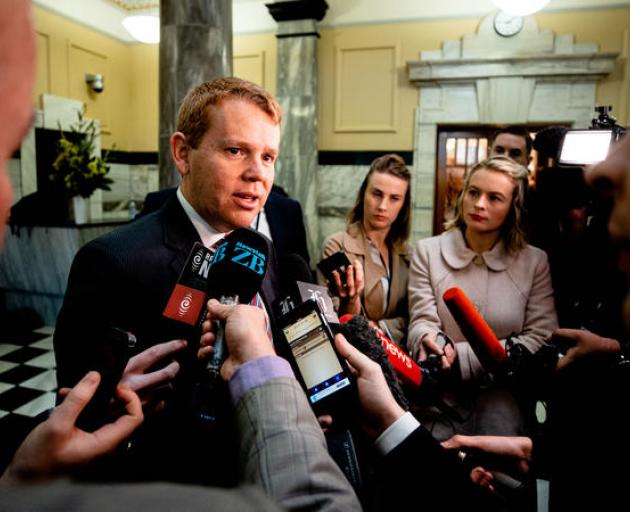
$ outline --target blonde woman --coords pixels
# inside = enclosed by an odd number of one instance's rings
[[[410,268],[409,291],[410,318],[408,344],[411,353],[418,361],[432,353],[440,355],[443,368],[456,372],[463,383],[459,388],[445,390],[443,398],[456,408],[465,421],[457,422],[430,408],[423,412],[425,423],[439,439],[445,439],[456,433],[498,435],[518,435],[522,433],[523,422],[519,406],[508,391],[493,386],[442,299],[442,294],[455,285],[463,290],[502,341],[512,334],[514,340],[534,352],[557,326],[552,287],[546,253],[526,243],[523,223],[524,203],[528,185],[528,173],[526,168],[506,157],[497,156],[478,163],[467,174],[463,188],[457,200],[454,218],[445,225],[446,231],[441,235],[419,241],[414,249]],[[454,342],[454,349],[448,345],[442,349],[436,343],[436,333],[445,332]]]

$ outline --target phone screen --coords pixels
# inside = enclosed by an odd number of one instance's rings
[[[342,367],[332,344],[332,340],[325,325],[316,311],[308,311],[292,323],[282,328],[306,386],[309,400],[313,404],[350,385],[350,381]]]

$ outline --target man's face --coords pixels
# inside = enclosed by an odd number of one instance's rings
[[[29,128],[32,114],[31,97],[35,74],[35,42],[30,10],[30,3],[26,0],[1,0],[0,5],[0,117],[0,197],[0,247],[4,240],[4,231],[12,200],[12,189],[8,173],[7,162]]]
[[[525,139],[520,136],[508,133],[501,133],[494,139],[490,152],[490,156],[496,156],[500,155],[508,157],[520,164],[526,166],[529,164],[529,156],[527,153],[527,145]]]
[[[622,142],[612,149],[607,159],[586,171],[585,178],[588,184],[594,188],[610,193],[614,201],[609,223],[609,230],[613,239],[619,246],[619,262],[621,270],[626,274],[630,283],[630,136],[626,135]],[[630,330],[630,294],[626,297],[625,312],[626,324]]]
[[[264,205],[273,183],[275,161],[279,152],[280,128],[269,115],[251,101],[230,98],[208,108],[209,127],[196,149],[188,147],[182,154],[183,158],[176,163],[182,178],[182,193],[200,215],[216,229],[223,232],[242,227],[248,227]]]

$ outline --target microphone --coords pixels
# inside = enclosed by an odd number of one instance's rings
[[[308,283],[312,282],[312,273],[304,258],[298,254],[292,253],[280,258],[278,266],[279,270],[279,288],[280,292],[279,297],[273,304],[274,311],[277,317],[282,316],[292,310],[298,305],[302,303],[297,285],[297,281]]]
[[[195,242],[189,254],[171,295],[163,312],[163,316],[196,327],[205,314],[204,309],[207,299],[207,282],[212,256],[211,251],[199,242]]]
[[[428,399],[432,403],[445,414],[455,421],[463,422],[462,416],[438,395],[441,368],[439,357],[429,358],[423,361],[419,365],[397,345],[390,340],[377,329],[373,328],[363,316],[343,315],[340,319],[341,325],[340,330],[351,344],[380,365],[386,380],[394,397],[403,408],[408,408],[408,401],[400,385],[402,383],[412,395]]]
[[[454,287],[444,291],[443,300],[459,326],[463,334],[484,368],[491,373],[498,372],[507,358],[507,353],[492,330],[463,291],[459,288]]]
[[[289,254],[281,259],[279,267],[282,269],[280,273],[280,298],[273,303],[274,311],[279,318],[307,300],[314,300],[329,323],[338,324],[339,319],[335,311],[331,295],[327,287],[312,283],[313,277],[311,270],[302,256],[298,254]]]
[[[390,363],[399,379],[403,384],[415,389],[419,388],[422,385],[423,377],[421,369],[409,355],[404,352],[401,348],[386,337],[381,331],[370,326],[371,331],[374,333],[381,346],[384,350]],[[340,323],[344,324],[350,321],[354,316],[347,314],[340,317]]]
[[[211,260],[207,284],[208,288],[208,297],[218,299],[221,304],[248,303],[254,298],[262,283],[268,265],[269,245],[262,235],[248,228],[241,228],[231,232],[217,246]],[[223,325],[216,320],[214,349],[197,384],[193,398],[198,419],[207,426],[214,424],[220,415],[228,410],[227,392],[220,376],[220,369],[226,357]]]
[[[260,289],[264,277],[267,270],[269,247],[264,237],[254,230],[247,228],[241,228],[233,231],[219,243],[211,259],[208,280],[208,297],[217,299],[222,304],[230,304],[249,303]],[[221,322],[216,321],[216,335],[213,353],[206,365],[206,369],[217,374],[225,358],[224,330]]]

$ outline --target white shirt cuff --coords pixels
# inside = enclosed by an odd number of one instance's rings
[[[384,431],[375,441],[375,446],[378,452],[384,456],[386,455],[403,441],[415,430],[420,426],[419,421],[408,411],[407,411]]]

